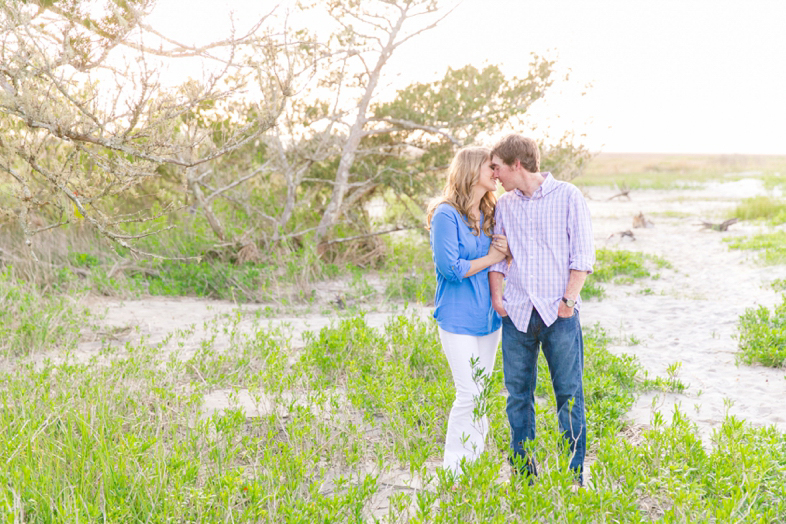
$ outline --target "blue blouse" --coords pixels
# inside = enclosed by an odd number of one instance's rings
[[[501,319],[491,305],[491,299],[487,268],[469,277],[464,277],[470,267],[470,261],[487,255],[491,244],[491,238],[481,231],[477,237],[458,212],[451,205],[444,203],[437,207],[431,219],[430,240],[436,271],[435,317],[439,326],[444,330],[452,333],[479,336],[488,335],[501,327]]]

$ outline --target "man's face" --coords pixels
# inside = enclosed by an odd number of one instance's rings
[[[514,188],[514,166],[507,166],[497,155],[493,155],[491,162],[491,167],[493,171],[493,178],[499,181],[505,190],[509,191]]]

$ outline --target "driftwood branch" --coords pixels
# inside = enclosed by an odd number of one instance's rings
[[[702,227],[704,228],[711,229],[717,231],[727,231],[730,226],[738,221],[739,219],[735,217],[727,220],[719,224],[715,224],[707,221],[702,221]]]
[[[629,194],[631,190],[630,188],[625,185],[620,186],[622,187],[618,187],[619,193],[616,194],[608,198],[607,200],[611,200],[615,198],[620,198],[624,197],[629,200],[630,200],[630,196]]]
[[[392,233],[398,231],[410,230],[417,229],[421,229],[423,226],[416,226],[402,227],[398,226],[392,229],[382,231],[374,232],[348,237],[327,241],[322,243],[323,246],[351,241],[353,240]]]

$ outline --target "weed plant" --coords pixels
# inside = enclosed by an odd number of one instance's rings
[[[667,379],[659,376],[652,379],[645,377],[642,386],[643,389],[653,391],[651,390],[673,393],[682,393],[688,388],[678,377],[679,371],[682,365],[682,362],[674,362],[667,367]]]
[[[771,367],[786,367],[786,294],[784,294],[782,303],[771,311],[767,307],[747,308],[744,314],[739,317],[739,348],[738,359],[748,364],[758,363]]]
[[[754,235],[750,237],[727,237],[722,240],[728,243],[730,249],[735,249],[756,250],[760,251],[758,259],[763,265],[776,265],[786,263],[786,231],[775,231],[777,232]]]

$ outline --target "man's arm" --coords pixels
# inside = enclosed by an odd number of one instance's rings
[[[508,315],[503,304],[503,290],[504,276],[502,273],[495,271],[489,271],[489,283],[491,294],[492,307],[496,310],[499,315],[504,317]]]
[[[570,270],[570,274],[568,284],[563,296],[565,298],[573,300],[577,299],[588,275],[587,271]],[[574,313],[574,308],[568,308],[566,304],[562,301],[559,302],[558,316],[563,317],[571,317]],[[493,287],[492,289],[492,305],[494,300]]]

